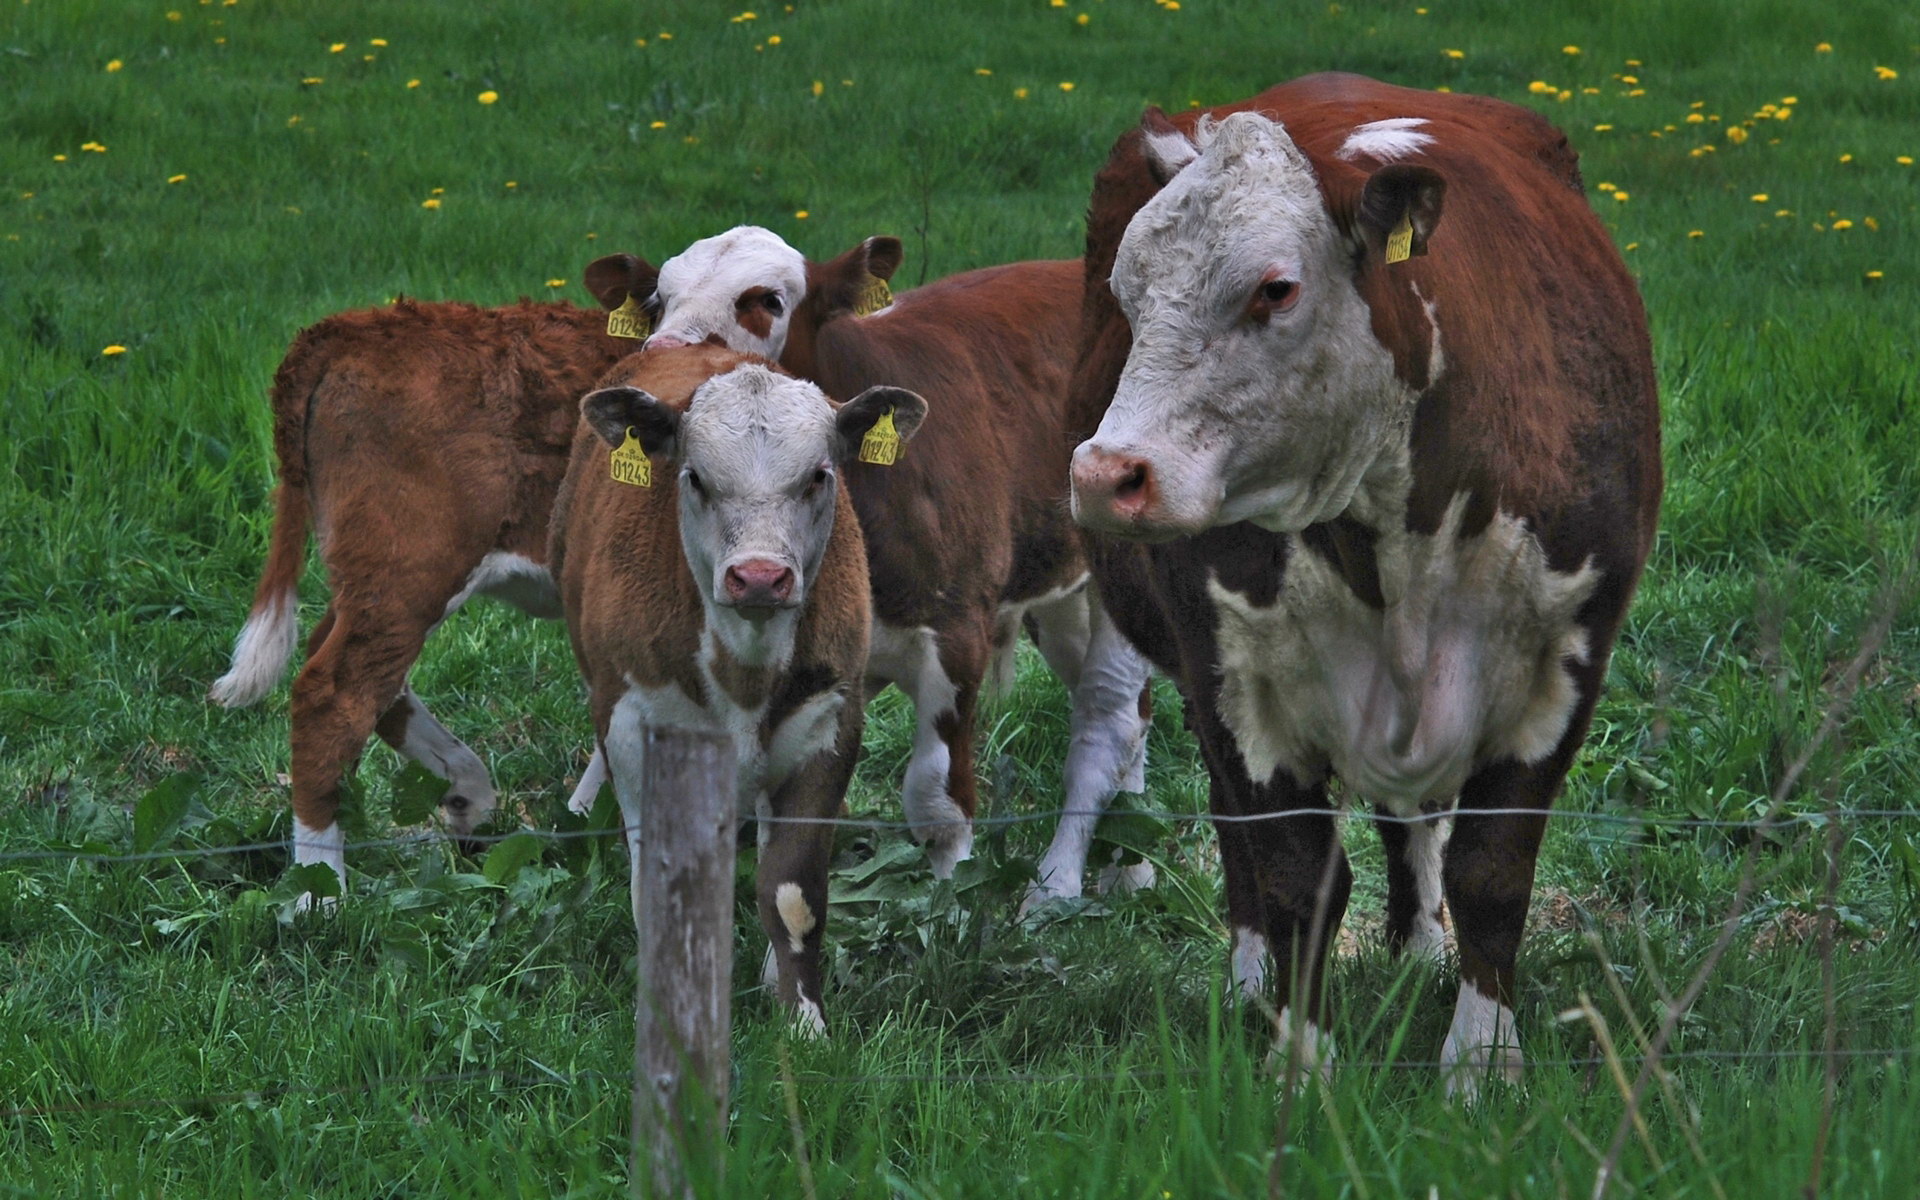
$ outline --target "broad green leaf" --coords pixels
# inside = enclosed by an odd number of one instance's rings
[[[395,775],[392,782],[393,793],[391,816],[395,825],[408,826],[424,823],[432,817],[449,786],[448,782],[416,762],[408,762]]]
[[[151,851],[173,837],[179,830],[188,813],[192,795],[199,782],[198,777],[190,772],[182,772],[171,776],[151,789],[137,802],[134,813],[133,848],[137,854]]]
[[[494,846],[487,856],[482,867],[482,873],[488,882],[504,886],[521,868],[539,857],[543,843],[542,839],[527,831],[520,831],[509,836]]]

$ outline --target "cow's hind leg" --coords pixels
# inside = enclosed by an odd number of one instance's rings
[[[976,706],[991,650],[991,615],[979,622],[962,621],[939,631],[876,626],[870,672],[897,685],[912,699],[915,710],[914,744],[903,789],[903,809],[916,839],[924,844],[936,878],[950,878],[957,864],[971,855],[973,815],[977,798],[973,767],[973,743]]]
[[[451,785],[439,803],[448,828],[457,837],[465,837],[486,820],[498,804],[488,771],[476,753],[441,724],[408,685],[401,692],[376,723],[376,732],[394,749],[446,781]]]
[[[764,822],[765,840],[759,854],[757,874],[758,912],[770,946],[771,981],[779,999],[805,1034],[825,1035],[822,951],[834,828],[827,824]],[[827,818],[838,815],[859,749],[862,714],[850,708],[841,716],[837,744],[814,755],[772,795],[769,806],[775,816]]]
[[[1388,876],[1388,889],[1385,937],[1389,947],[1395,954],[1404,953],[1437,961],[1445,952],[1445,935],[1442,866],[1449,822],[1437,809],[1418,812],[1413,820],[1403,820],[1384,807],[1376,807],[1376,828],[1384,849]]]

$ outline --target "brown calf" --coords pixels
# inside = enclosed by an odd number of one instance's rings
[[[549,555],[590,699],[600,751],[630,829],[640,824],[642,726],[668,725],[709,730],[731,738],[739,761],[739,811],[777,819],[760,823],[759,908],[781,999],[812,1032],[824,1031],[819,960],[833,838],[831,826],[777,820],[837,816],[860,748],[870,613],[862,532],[839,478],[876,422],[886,417],[900,440],[911,438],[927,407],[918,395],[895,388],[874,387],[836,409],[817,387],[787,375],[765,359],[702,345],[645,352],[620,362],[580,404],[583,417],[554,514]],[[645,454],[640,473],[615,471],[622,454]],[[640,916],[635,845],[634,914]]]
[[[308,641],[308,660],[291,687],[292,776],[296,862],[328,862],[344,880],[343,836],[336,822],[340,781],[373,733],[451,783],[441,808],[455,834],[469,833],[495,806],[495,792],[479,757],[439,723],[407,685],[408,674],[433,628],[476,593],[497,597],[540,617],[559,617],[558,599],[545,567],[548,518],[578,418],[577,397],[636,343],[606,336],[606,314],[559,304],[521,304],[496,308],[401,300],[391,307],[340,313],[303,330],[281,364],[273,384],[274,439],[280,474],[270,551],[229,672],[212,686],[211,697],[227,707],[253,703],[273,688],[294,648],[308,524],[316,531],[333,599]]]
[[[1402,89],[1352,75],[1314,75],[1207,113],[1159,114],[1120,138],[1095,183],[1089,217],[1085,322],[1072,389],[1073,496],[1107,605],[1126,634],[1179,684],[1211,775],[1213,811],[1231,818],[1309,807],[1322,815],[1220,824],[1237,983],[1257,992],[1272,956],[1280,1008],[1303,1018],[1307,1053],[1322,1055],[1323,963],[1352,880],[1336,840],[1330,778],[1376,807],[1389,862],[1388,939],[1436,954],[1443,944],[1442,899],[1457,938],[1462,985],[1443,1051],[1449,1090],[1472,1089],[1488,1070],[1517,1078],[1522,1062],[1514,1031],[1515,964],[1546,815],[1587,729],[1613,644],[1653,538],[1661,486],[1657,399],[1644,312],[1631,277],[1585,198],[1566,138],[1534,113],[1493,99]],[[1453,811],[1451,837],[1421,816]]]

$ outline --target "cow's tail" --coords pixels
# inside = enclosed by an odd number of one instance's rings
[[[227,708],[253,704],[272,690],[282,677],[297,642],[298,583],[304,567],[312,507],[308,484],[305,440],[309,405],[325,371],[324,330],[319,326],[301,333],[277,372],[272,391],[275,448],[280,470],[269,550],[247,619],[236,640],[229,671],[210,686],[209,699]]]

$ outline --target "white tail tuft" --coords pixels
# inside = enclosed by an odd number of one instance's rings
[[[297,596],[291,587],[250,614],[237,639],[229,672],[214,682],[209,690],[209,698],[222,706],[232,708],[253,704],[273,689],[281,677],[294,650],[297,633]]]

